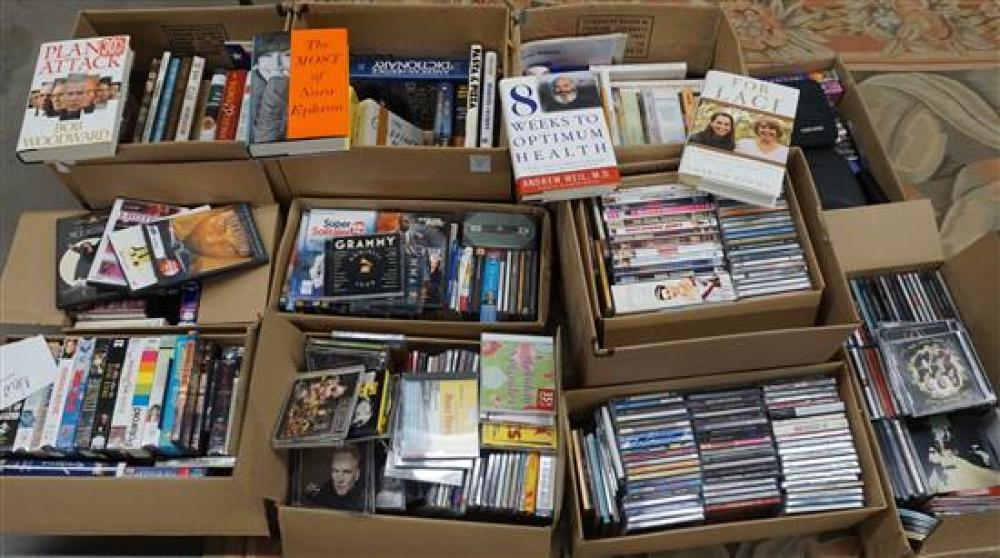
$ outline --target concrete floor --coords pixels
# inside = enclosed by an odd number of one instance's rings
[[[171,7],[239,4],[237,0],[0,0],[0,94],[2,98],[0,117],[0,258],[0,269],[4,266],[19,215],[24,211],[80,207],[73,196],[69,194],[49,168],[41,165],[26,165],[19,162],[14,154],[21,123],[22,108],[31,80],[31,75],[40,43],[70,37],[78,10],[98,8],[151,7]],[[187,538],[101,538],[0,536],[0,556],[55,555],[68,556],[91,555],[159,555],[164,556],[201,555],[202,540]],[[17,513],[15,510],[0,509],[0,514]]]

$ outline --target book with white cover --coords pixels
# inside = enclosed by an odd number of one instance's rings
[[[748,77],[716,71],[708,71],[690,134],[680,163],[679,174],[682,182],[711,193],[756,205],[774,207],[781,193],[799,94],[797,89]]]
[[[133,58],[128,36],[120,35],[43,43],[40,48],[28,97],[24,106],[24,116],[16,151],[19,158],[25,162],[78,160],[114,156],[117,146],[123,111],[128,95],[128,84]]]
[[[500,80],[500,94],[518,198],[523,201],[553,201],[598,196],[614,191],[620,182],[616,158],[595,78],[589,71],[510,78]]]

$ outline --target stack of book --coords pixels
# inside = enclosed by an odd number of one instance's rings
[[[555,409],[545,409],[556,393],[551,337],[498,336],[483,340],[481,353],[459,346],[409,347],[405,338],[394,336],[334,335],[334,339],[310,341],[305,350],[309,368],[335,366],[340,368],[301,373],[297,377],[275,433],[274,446],[281,448],[305,448],[294,453],[292,505],[375,513],[405,513],[415,515],[459,517],[497,521],[545,523],[553,516],[555,491],[554,426],[548,426],[549,444],[522,438],[519,432],[487,434],[500,418],[504,427],[516,428],[516,416],[553,417]],[[523,388],[525,397],[517,396],[519,413],[513,413],[499,393],[518,394]],[[480,421],[481,398],[489,398],[490,418]],[[353,375],[375,372],[376,384],[355,380]],[[521,404],[531,390],[535,404]],[[356,427],[370,421],[378,427],[362,429]],[[486,444],[487,435],[497,440],[497,445]],[[531,377],[530,385],[513,384]]]
[[[860,380],[865,401],[886,465],[894,495],[901,506],[939,515],[1000,509],[996,498],[989,497],[1000,484],[1000,419],[996,405],[997,396],[960,318],[940,271],[922,270],[853,278],[848,282],[863,325],[850,338],[845,349]],[[933,525],[903,515],[904,524],[912,523],[917,541],[925,537]]]
[[[538,302],[538,226],[532,218],[522,214],[485,212],[449,213],[414,213],[394,211],[313,208],[303,213],[280,302],[285,311],[358,315],[494,321],[528,321],[536,314]]]
[[[728,521],[787,513],[800,513],[863,507],[863,488],[853,442],[834,377],[819,377],[717,391],[688,393],[660,392],[616,398],[594,409],[592,427],[572,429],[571,443],[584,528],[589,537],[602,537],[698,523]],[[829,437],[834,454],[810,458],[820,440],[825,445]]]
[[[145,337],[73,337],[48,342],[50,365],[54,365],[53,382],[0,412],[4,416],[0,452],[10,457],[0,466],[1,474],[153,476],[197,476],[230,474],[234,462],[242,418],[242,365],[244,348],[188,334]],[[23,358],[24,345],[39,343],[40,337],[5,345],[0,351]]]

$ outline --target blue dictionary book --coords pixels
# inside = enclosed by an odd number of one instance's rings
[[[455,107],[455,88],[454,84],[447,82],[442,82],[437,85],[437,111],[435,117],[434,139],[437,145],[448,145],[453,134],[452,126]]]
[[[161,93],[160,101],[158,106],[153,130],[150,141],[161,141],[164,139],[165,131],[168,126],[168,118],[176,80],[178,75],[181,62],[180,58],[175,57],[171,59]]]
[[[367,80],[376,79],[444,81],[467,81],[469,74],[469,59],[421,58],[399,58],[388,56],[352,56],[350,63],[350,81],[357,79]]]

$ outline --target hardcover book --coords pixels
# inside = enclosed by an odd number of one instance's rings
[[[250,151],[255,156],[288,155],[348,149],[350,141],[350,92],[348,80],[348,41],[346,29],[301,29],[286,33],[274,33],[255,37],[254,62],[251,72],[251,118]]]
[[[128,97],[128,84],[133,58],[128,36],[108,36],[44,43],[40,46],[17,146],[17,155],[24,162],[75,160],[114,156],[122,122],[122,113]]]
[[[423,134],[422,130],[391,112],[386,107],[371,99],[367,99],[357,103],[354,107],[352,138],[353,145],[364,146],[387,145],[409,145],[413,146],[422,145],[423,141]]]
[[[328,298],[339,300],[391,297],[403,296],[403,235],[399,232],[384,234],[360,235],[327,240],[325,251],[325,291]]]
[[[687,142],[678,171],[682,182],[717,195],[761,206],[775,206],[781,194],[799,93],[797,89],[742,76],[710,70],[706,76]]]
[[[523,201],[551,201],[598,196],[616,190],[620,180],[616,159],[595,79],[588,71],[504,79],[500,81],[500,93],[518,197]]]
[[[495,421],[499,415],[512,422],[526,422],[536,424],[553,424],[556,407],[556,383],[554,345],[551,337],[524,335],[490,334],[484,333],[481,338],[480,412],[482,418]],[[517,419],[525,414],[523,420]]]
[[[350,81],[360,99],[372,99],[384,105],[391,111],[423,130],[434,131],[438,83],[449,82],[455,86],[466,85],[469,79],[469,59],[429,58],[400,58],[388,56],[352,56],[350,63]]]
[[[65,309],[105,300],[116,297],[116,291],[112,289],[103,289],[87,283],[87,277],[98,253],[98,249],[109,218],[109,211],[102,211],[79,216],[58,219],[56,223],[56,306],[60,309]]]

